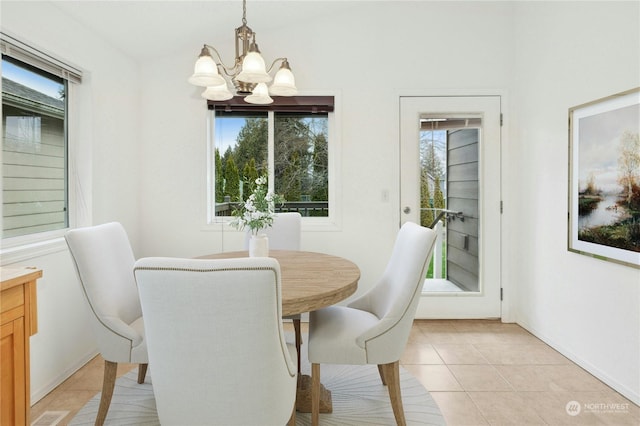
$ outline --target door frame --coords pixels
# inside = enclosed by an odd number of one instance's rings
[[[418,89],[414,90],[406,89],[399,89],[394,92],[395,122],[398,140],[395,148],[397,169],[396,176],[398,189],[394,216],[399,230],[402,222],[401,203],[401,140],[401,97],[463,97],[486,96],[500,96],[502,119],[500,153],[499,161],[501,170],[500,179],[500,197],[503,208],[501,213],[500,228],[500,279],[502,292],[501,309],[501,322],[515,322],[512,306],[515,300],[514,289],[509,283],[508,270],[504,264],[505,241],[505,222],[508,217],[505,213],[504,208],[506,202],[503,190],[505,177],[503,171],[505,170],[504,159],[508,156],[509,122],[507,118],[508,106],[508,91],[504,89]]]

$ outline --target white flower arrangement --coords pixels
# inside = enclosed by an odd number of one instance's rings
[[[243,230],[246,226],[250,229],[253,235],[257,235],[260,230],[272,226],[275,214],[275,204],[284,204],[284,200],[280,195],[268,192],[266,176],[260,176],[255,181],[255,186],[250,195],[239,208],[235,209],[232,214],[234,218],[229,224],[239,230]]]

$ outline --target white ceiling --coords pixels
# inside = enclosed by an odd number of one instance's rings
[[[88,1],[67,1],[51,0],[56,6],[82,24],[90,28],[115,47],[132,57],[140,60],[169,54],[184,48],[185,43],[195,39],[212,44],[218,39],[232,40],[234,29],[242,24],[242,2],[238,0],[169,1],[157,0],[122,1],[116,0]],[[261,33],[294,21],[303,21],[322,15],[331,15],[364,3],[345,0],[308,0],[286,1],[247,0],[247,24],[257,33],[259,42]]]

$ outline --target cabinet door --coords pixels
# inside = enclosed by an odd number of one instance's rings
[[[0,386],[0,425],[24,425],[26,421],[25,416],[27,406],[26,402],[25,351],[25,339],[24,318],[18,318],[1,326],[0,343],[0,371],[1,375]]]

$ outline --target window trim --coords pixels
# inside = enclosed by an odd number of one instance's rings
[[[302,231],[318,232],[337,231],[341,230],[342,222],[342,190],[339,184],[342,172],[341,159],[342,145],[340,128],[341,111],[340,106],[341,102],[340,91],[323,91],[319,93],[306,91],[297,97],[274,97],[274,105],[276,100],[301,98],[332,99],[333,103],[332,111],[328,111],[328,130],[329,138],[328,142],[329,194],[329,214],[325,217],[302,217]],[[222,217],[214,215],[213,209],[215,173],[213,161],[214,157],[215,115],[213,104],[224,105],[226,101],[218,102],[208,101],[207,122],[207,171],[205,223],[202,229],[207,231],[222,232],[228,232],[234,228],[227,226],[231,218],[227,216]],[[255,111],[256,105],[239,110]],[[301,112],[314,112],[307,106],[306,109],[297,109]],[[292,111],[291,109],[281,110],[277,107],[271,107],[275,111]],[[244,108],[248,104],[242,100],[243,105],[239,105],[238,108]],[[262,111],[266,110],[265,105],[260,105]],[[232,99],[242,99],[240,96]],[[230,104],[232,109],[234,104]],[[272,157],[273,152],[269,152]]]
[[[86,222],[90,215],[90,211],[85,202],[80,202],[83,197],[78,192],[80,185],[80,174],[77,167],[79,154],[79,129],[77,121],[81,92],[78,88],[82,78],[82,71],[77,67],[70,65],[65,61],[17,39],[3,31],[0,35],[0,47],[3,55],[9,56],[67,80],[66,115],[65,123],[67,164],[66,171],[68,222],[67,227],[49,231],[4,238],[0,239],[0,266],[21,262],[45,255],[67,250],[64,234],[70,229]],[[44,62],[47,66],[41,66]],[[0,112],[2,108],[0,103]]]
[[[69,64],[65,61],[21,41],[3,31],[0,34],[0,47],[1,53],[62,78],[69,82],[78,84],[82,82],[82,72],[79,68]]]

